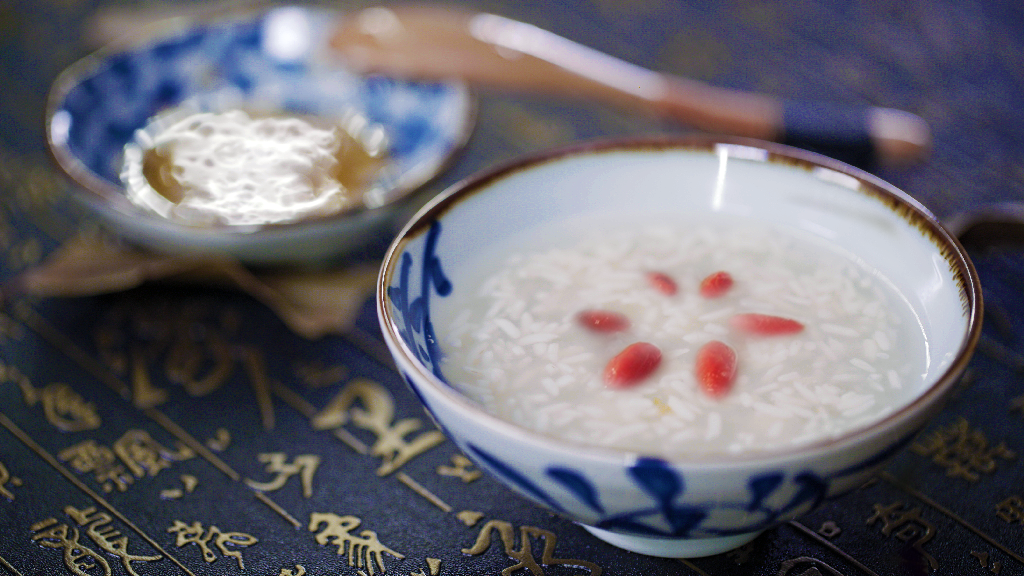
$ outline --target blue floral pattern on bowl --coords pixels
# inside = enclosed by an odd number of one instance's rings
[[[781,521],[817,508],[834,492],[832,486],[836,481],[861,478],[909,444],[914,435],[908,435],[885,450],[853,465],[824,475],[808,470],[792,474],[779,470],[761,472],[746,479],[747,499],[735,501],[686,502],[686,476],[660,458],[640,457],[625,470],[631,481],[650,498],[650,506],[607,513],[598,485],[581,471],[562,464],[548,464],[545,468],[545,475],[559,484],[578,502],[590,508],[598,515],[592,526],[600,529],[646,536],[676,538],[729,536],[764,531]],[[514,467],[473,444],[468,442],[467,451],[478,463],[534,499],[554,510],[564,512],[570,507],[555,498]],[[715,512],[737,511],[750,519],[744,524],[716,525]]]
[[[531,478],[531,474],[471,441],[464,442],[462,447],[478,464],[537,502],[557,512],[566,513],[582,505],[595,515],[594,528],[616,532],[666,538],[719,537],[761,532],[794,515],[815,509],[834,492],[833,483],[863,477],[907,445],[915,435],[910,434],[889,444],[885,449],[844,467],[824,473],[808,470],[790,472],[783,469],[762,471],[746,479],[746,499],[733,501],[688,501],[686,475],[659,458],[641,456],[624,468],[625,475],[650,501],[640,508],[622,509],[604,504],[610,498],[601,492],[599,484],[575,466],[562,462],[546,462],[541,466],[544,476],[563,489],[568,498],[560,498]],[[430,302],[433,296],[447,297],[454,289],[436,249],[443,225],[435,220],[423,236],[421,255],[417,258],[408,249],[402,253],[397,283],[387,289],[402,340],[415,357],[443,382],[442,363],[443,356],[430,315]],[[747,519],[739,526],[733,521],[717,524],[717,514],[737,512]],[[406,380],[429,410],[431,406],[420,392],[414,378],[404,374]]]

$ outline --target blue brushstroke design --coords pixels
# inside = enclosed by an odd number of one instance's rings
[[[747,505],[746,510],[750,512],[763,509],[763,503],[782,483],[784,479],[784,475],[779,472],[774,472],[754,477],[747,483],[752,495],[751,502]]]
[[[497,475],[502,477],[519,488],[556,511],[563,512],[563,507],[524,475],[499,459],[473,444],[468,442],[468,447],[473,456],[477,458],[479,463],[484,465]]]
[[[828,475],[806,470],[791,474],[781,470],[773,470],[752,476],[747,480],[748,498],[733,502],[679,502],[686,492],[686,478],[662,459],[648,457],[640,458],[624,470],[642,492],[651,497],[650,505],[608,515],[598,485],[582,471],[561,464],[552,464],[544,468],[544,475],[566,489],[571,497],[602,516],[596,520],[588,523],[596,527],[620,533],[671,538],[730,536],[765,530],[777,524],[780,518],[799,510],[809,511],[818,508],[825,500],[833,483],[853,472],[863,472],[885,459],[875,454],[854,465]],[[558,512],[566,512],[566,507],[534,482],[528,475],[500,458],[470,443],[466,451],[479,465],[541,503]],[[734,510],[751,514],[751,520],[745,525],[717,528],[712,521],[716,510]],[[888,447],[882,454],[891,453]],[[897,444],[905,443],[903,438]]]
[[[552,467],[547,469],[548,476],[557,481],[575,495],[582,502],[597,512],[604,514],[605,512],[604,508],[600,501],[600,497],[597,491],[591,483],[580,473],[571,469],[562,467]]]
[[[439,345],[430,315],[430,299],[432,292],[444,298],[449,295],[454,287],[443,271],[440,259],[435,253],[438,239],[442,228],[440,223],[435,221],[431,225],[425,238],[419,286],[419,296],[413,297],[410,293],[413,285],[411,277],[411,272],[414,262],[409,252],[403,253],[399,271],[399,281],[397,286],[389,286],[387,291],[402,325],[399,329],[399,335],[420,362],[429,367],[434,375],[445,381],[441,368],[443,353]],[[416,334],[422,335],[422,345],[417,341]]]
[[[642,488],[664,507],[684,491],[684,482],[681,476],[670,468],[664,460],[653,458],[641,458],[629,469],[629,473]]]
[[[780,510],[780,514],[788,512],[801,506],[809,503],[809,509],[813,509],[819,506],[824,500],[828,492],[830,483],[816,474],[811,472],[803,472],[794,477],[794,482],[798,484],[801,488],[788,504]]]

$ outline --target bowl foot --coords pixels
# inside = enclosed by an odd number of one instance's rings
[[[751,541],[761,534],[761,531],[740,534],[729,536],[701,538],[672,538],[652,537],[622,534],[584,525],[583,527],[596,537],[619,548],[651,556],[670,558],[693,558],[709,556],[729,551]]]

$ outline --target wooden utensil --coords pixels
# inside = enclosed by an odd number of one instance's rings
[[[699,81],[649,70],[574,42],[532,25],[493,14],[467,12],[440,6],[410,5],[368,8],[342,21],[332,39],[332,46],[342,54],[348,65],[363,73],[381,73],[417,80],[461,79],[473,85],[597,100],[656,113],[704,130],[775,141],[819,151],[855,164],[905,164],[921,160],[929,151],[931,140],[929,127],[921,117],[899,110],[877,107],[850,108],[828,103],[789,101],[763,94],[717,87]]]

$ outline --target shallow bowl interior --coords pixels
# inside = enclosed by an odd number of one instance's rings
[[[474,104],[466,87],[458,83],[411,83],[380,77],[362,77],[349,72],[328,48],[329,34],[345,15],[328,9],[280,5],[272,9],[214,20],[186,22],[175,20],[155,25],[139,37],[111,46],[72,65],[56,79],[49,97],[46,121],[48,143],[57,164],[70,179],[75,196],[125,237],[164,251],[227,253],[249,263],[286,263],[331,258],[378,236],[394,215],[394,207],[439,172],[467,139],[473,120]],[[239,107],[333,118],[353,111],[383,128],[389,143],[389,160],[371,186],[379,191],[363,210],[298,222],[258,227],[192,227],[170,222],[128,202],[120,177],[123,148],[154,114],[183,104],[200,111],[221,111]]]

